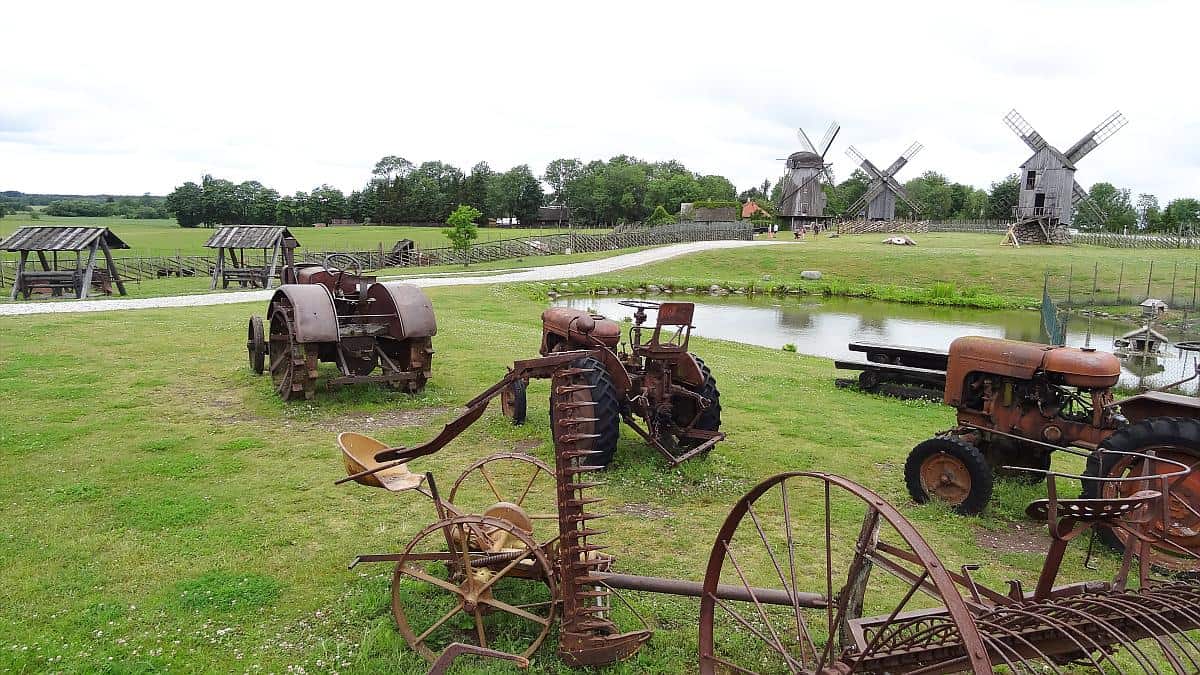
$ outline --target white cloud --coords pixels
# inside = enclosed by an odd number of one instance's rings
[[[6,35],[0,46],[0,188],[52,192],[164,193],[206,171],[235,180],[257,179],[288,193],[327,182],[347,190],[362,186],[378,156],[397,153],[417,162],[438,158],[466,169],[483,159],[497,169],[528,162],[537,173],[553,157],[605,158],[623,152],[650,159],[678,158],[696,171],[725,174],[744,188],[781,173],[779,159],[797,148],[796,125],[818,136],[832,118],[844,126],[829,156],[839,177],[852,169],[843,149],[852,143],[877,163],[888,163],[915,139],[927,146],[901,178],[932,168],[982,187],[1016,169],[1027,153],[999,119],[1014,106],[1051,142],[1064,149],[1114,109],[1123,110],[1132,123],[1079,165],[1082,185],[1102,180],[1169,198],[1200,193],[1200,125],[1194,113],[1200,98],[1190,80],[1193,34],[1200,12],[1196,3],[1041,2],[815,3],[780,3],[262,3],[217,1],[202,3],[20,3],[5,10]]]

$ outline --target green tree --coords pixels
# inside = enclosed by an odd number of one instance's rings
[[[1179,198],[1168,203],[1162,214],[1162,229],[1169,232],[1195,232],[1200,218],[1200,200],[1193,198]]]
[[[1131,195],[1129,189],[1119,189],[1109,183],[1101,182],[1093,185],[1088,195],[1093,206],[1078,204],[1073,222],[1074,227],[1094,230],[1103,229],[1108,231],[1123,232],[1135,226],[1137,219],[1136,212],[1131,202]]]
[[[523,223],[533,219],[542,203],[543,196],[540,182],[533,175],[527,165],[519,165],[504,173],[495,175],[489,185],[489,210],[496,215],[516,218]]]
[[[940,220],[949,218],[955,212],[954,205],[955,198],[954,191],[945,176],[934,171],[928,171],[917,178],[909,180],[905,185],[905,190],[911,199],[920,209],[920,217],[925,219]],[[897,199],[897,214],[907,216],[918,215],[912,213],[906,204]]]
[[[1013,208],[1017,205],[1020,189],[1019,176],[1014,172],[1002,180],[991,184],[988,200],[988,206],[987,217],[993,219],[1009,219],[1013,217]]]
[[[474,221],[482,216],[480,211],[468,205],[460,204],[449,216],[446,222],[449,227],[443,230],[443,234],[450,240],[452,248],[461,252],[469,252],[472,241],[478,237],[478,229]],[[469,262],[469,255],[463,259],[465,267]]]
[[[166,209],[174,216],[181,227],[188,228],[194,228],[203,223],[204,214],[203,197],[203,191],[196,183],[189,181],[178,187],[166,197]]]
[[[669,224],[675,222],[675,218],[664,209],[663,206],[659,205],[654,210],[649,217],[645,221],[645,225],[654,226]]]
[[[1157,231],[1161,225],[1161,210],[1158,203],[1157,197],[1151,194],[1143,193],[1138,195],[1135,207],[1138,218],[1137,226],[1140,230],[1149,231]]]
[[[565,196],[565,191],[568,184],[577,179],[583,170],[583,164],[578,158],[559,158],[548,163],[542,178],[551,187],[551,197],[555,203],[562,204]]]

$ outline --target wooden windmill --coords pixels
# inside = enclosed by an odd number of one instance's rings
[[[822,179],[829,185],[834,181],[829,171],[831,164],[825,163],[824,158],[840,129],[838,122],[833,122],[815,147],[802,129],[798,129],[797,134],[804,148],[792,154],[786,159],[787,174],[784,183],[780,205],[779,218],[794,230],[811,222],[827,220],[832,217],[824,214],[826,196],[822,187]]]
[[[1034,153],[1021,165],[1019,198],[1014,211],[1016,223],[1010,232],[1010,238],[1021,242],[1038,241],[1049,243],[1070,243],[1069,229],[1075,206],[1081,204],[1093,210],[1102,222],[1106,219],[1105,215],[1075,180],[1074,174],[1079,161],[1129,122],[1119,111],[1113,113],[1063,153],[1049,143],[1013,108],[1003,119],[1006,125],[1016,133]]]
[[[847,150],[847,155],[857,161],[862,170],[872,179],[862,196],[847,209],[847,214],[862,217],[871,220],[894,220],[897,198],[904,202],[914,214],[919,214],[921,210],[909,197],[903,186],[894,177],[923,147],[920,143],[914,142],[885,170],[880,170],[851,145]]]

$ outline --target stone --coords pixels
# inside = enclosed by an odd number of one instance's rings
[[[810,270],[806,270],[801,272],[801,278],[807,280],[819,280],[822,278],[822,274],[820,271]]]
[[[686,293],[695,293],[696,289],[693,287],[688,287],[683,291]]]
[[[663,289],[657,285],[652,284],[647,286],[648,291],[652,293],[661,293]]]
[[[594,292],[598,295],[608,295],[610,292],[606,289],[600,288]]]

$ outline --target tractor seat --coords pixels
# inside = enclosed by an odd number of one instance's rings
[[[337,441],[342,452],[348,475],[353,475],[386,463],[376,461],[375,457],[380,451],[389,449],[388,445],[368,436],[352,432],[343,432],[338,435]],[[373,487],[381,487],[393,492],[401,492],[419,487],[424,479],[423,475],[413,473],[406,464],[401,464],[355,479],[358,483]]]
[[[1088,522],[1112,521],[1123,517],[1146,505],[1153,500],[1161,497],[1161,492],[1150,490],[1142,490],[1128,497],[1105,499],[1066,499],[1057,501],[1058,515],[1062,517],[1072,517],[1079,521]],[[1030,503],[1026,510],[1027,515],[1036,520],[1045,520],[1048,514],[1050,500],[1042,499]]]

